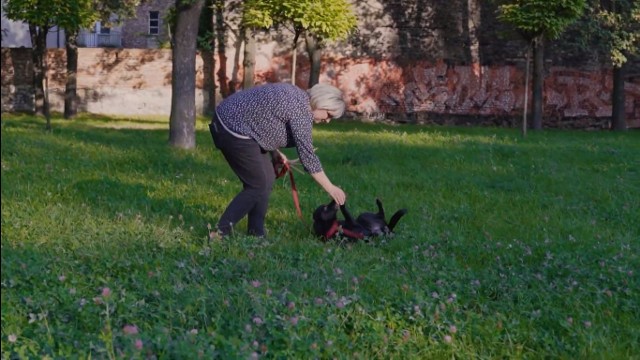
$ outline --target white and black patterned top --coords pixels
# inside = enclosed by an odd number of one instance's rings
[[[281,83],[271,83],[251,88],[234,94],[220,103],[216,110],[219,119],[228,129],[237,134],[247,136],[255,140],[263,150],[270,151],[285,147],[296,147],[300,161],[307,172],[312,173],[317,173],[323,170],[319,159],[313,150],[312,135],[313,116],[308,92],[291,84]]]

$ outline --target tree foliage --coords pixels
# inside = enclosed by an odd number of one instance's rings
[[[64,29],[76,29],[89,27],[99,20],[106,22],[112,21],[112,19],[121,19],[133,17],[137,8],[141,4],[142,0],[5,0],[4,9],[7,18],[16,21],[22,21],[40,27],[49,27],[58,26]]]
[[[600,35],[604,40],[602,44],[605,46],[613,66],[620,67],[628,61],[628,56],[634,54],[640,54],[640,1],[619,0],[617,1],[611,1],[610,6],[604,6],[598,1],[592,7],[590,12],[599,25]]]
[[[73,29],[78,29],[90,27],[99,19],[99,15],[95,9],[95,5],[93,0],[69,0],[65,2],[62,2],[61,6],[57,9],[58,15],[56,19],[56,24],[61,28],[75,30]]]
[[[304,34],[307,39],[312,39],[314,44],[312,52],[319,52],[324,41],[346,38],[357,25],[357,19],[349,3],[345,0],[246,0],[243,15],[243,25],[252,28],[263,28],[268,29],[283,26],[289,28],[294,35],[292,50],[292,83],[295,83],[297,46],[299,37]],[[318,54],[309,53],[310,59],[319,58]],[[312,68],[319,69],[319,63],[312,64]],[[310,80],[316,78],[312,76]]]
[[[114,17],[118,21],[129,18],[135,17],[137,8],[147,0],[93,0],[95,10],[99,15],[101,21],[107,23],[113,21]]]
[[[584,0],[517,0],[513,1],[506,1],[499,5],[499,19],[507,23],[514,25],[526,38],[531,39],[538,36],[543,36],[548,39],[555,39],[563,32],[565,28],[579,18],[583,12],[586,4]]]
[[[47,27],[58,26],[65,29],[83,28],[93,25],[98,19],[107,22],[113,20],[112,15],[116,15],[115,19],[121,19],[133,17],[137,8],[143,0],[6,0],[4,3],[4,11],[8,19],[16,21],[22,21],[40,27]]]
[[[55,25],[56,20],[55,16],[60,5],[66,1],[62,0],[6,0],[3,5],[3,10],[7,18],[14,21],[21,21],[40,27],[48,29]]]
[[[291,27],[294,33],[299,34],[306,31],[322,39],[331,40],[337,40],[346,37],[356,26],[356,17],[348,2],[343,0],[249,0],[245,4],[245,9],[243,19],[244,24],[258,28],[269,28],[282,25]]]
[[[577,20],[584,11],[586,0],[499,0],[498,13],[498,18],[504,22],[513,25],[523,37],[529,41],[529,48],[527,54],[527,71],[526,78],[528,78],[529,49],[533,48],[533,81],[532,128],[538,130],[542,128],[542,100],[544,72],[544,45],[545,39],[554,39],[560,36],[568,26]],[[527,104],[525,95],[523,122],[523,135],[526,135],[527,122],[526,117]]]

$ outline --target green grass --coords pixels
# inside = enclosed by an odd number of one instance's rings
[[[410,211],[399,223],[395,237],[350,245],[320,242],[309,231],[314,207],[329,201],[327,195],[306,175],[295,174],[305,221],[297,219],[287,179],[277,180],[267,221],[268,239],[239,236],[221,242],[208,242],[208,224],[213,225],[240,186],[219,152],[215,151],[203,119],[197,123],[197,150],[183,151],[169,148],[167,120],[117,119],[84,115],[73,121],[53,119],[54,133],[44,133],[44,122],[37,117],[2,114],[2,358],[189,358],[490,359],[638,359],[640,346],[640,133],[542,131],[523,139],[516,129],[395,126],[337,122],[314,129],[317,151],[330,178],[347,192],[351,212],[375,211],[375,197],[382,199],[389,214],[404,206]]]

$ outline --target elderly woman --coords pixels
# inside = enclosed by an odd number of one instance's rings
[[[319,84],[306,91],[290,84],[280,83],[270,83],[236,93],[220,103],[213,118],[210,128],[215,146],[220,149],[229,165],[243,184],[243,188],[228,205],[218,223],[216,236],[224,236],[230,234],[234,225],[248,215],[248,234],[261,237],[265,235],[264,223],[275,174],[272,159],[286,161],[286,157],[280,152],[279,148],[295,147],[304,168],[323,189],[339,204],[344,204],[346,196],[343,190],[332,183],[323,170],[321,163],[314,151],[312,140],[312,123],[327,123],[333,118],[337,118],[343,115],[346,106],[340,90],[330,85]]]

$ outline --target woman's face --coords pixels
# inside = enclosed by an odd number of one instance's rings
[[[333,116],[332,115],[329,110],[321,109],[315,109],[317,110],[313,110],[313,115],[314,121],[316,124],[321,123],[329,123]]]

